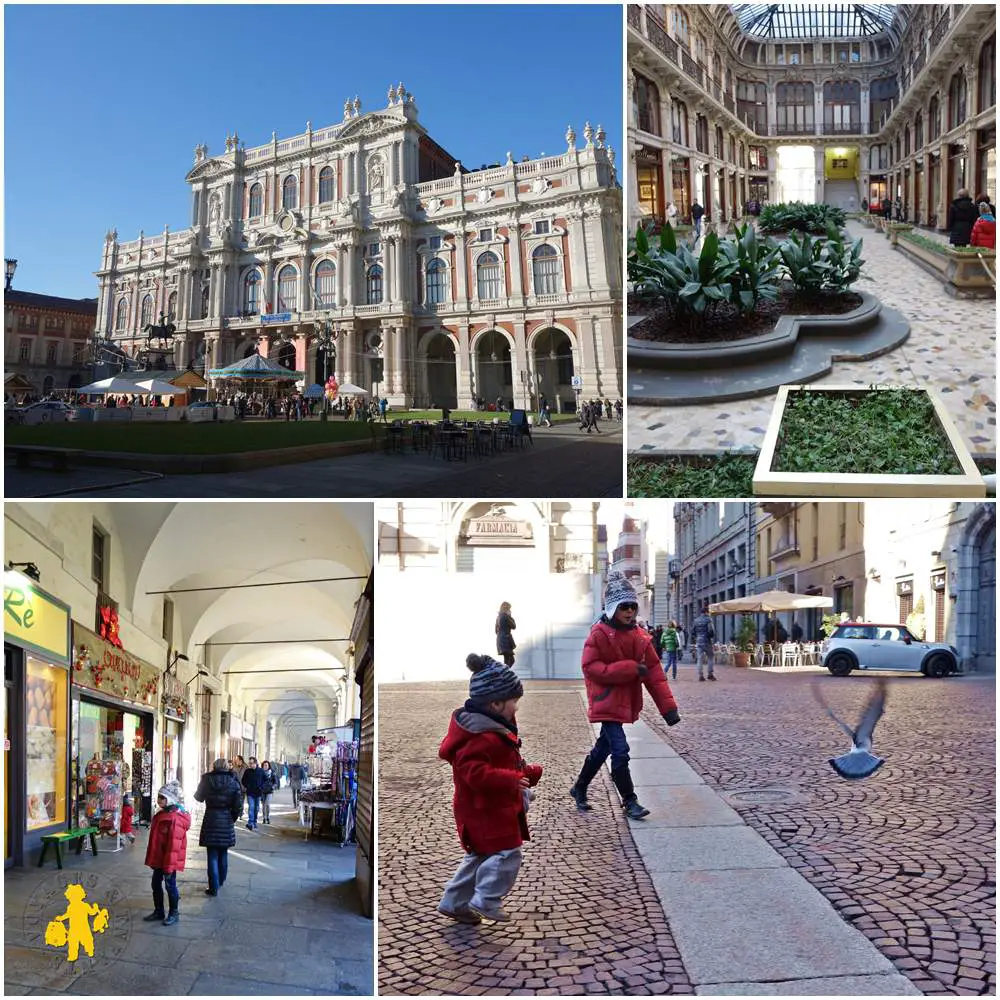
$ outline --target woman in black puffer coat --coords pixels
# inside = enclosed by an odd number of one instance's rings
[[[203,775],[194,796],[196,801],[204,802],[206,807],[199,838],[199,846],[207,848],[209,886],[205,893],[214,897],[227,879],[228,868],[228,849],[236,845],[235,824],[242,812],[243,796],[239,782],[231,770],[229,762],[221,757],[214,762],[212,772]]]
[[[497,651],[507,666],[513,666],[515,661],[514,653],[516,646],[512,632],[517,626],[511,615],[511,603],[503,602],[500,606],[495,625],[495,631],[497,638]]]

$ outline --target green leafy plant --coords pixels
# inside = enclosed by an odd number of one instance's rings
[[[825,234],[831,223],[839,229],[845,224],[846,216],[842,209],[824,204],[808,204],[800,202],[791,202],[764,206],[759,217],[759,225],[762,232],[789,232],[795,230],[816,234]]]
[[[761,299],[773,300],[777,299],[778,289],[776,283],[781,265],[778,249],[772,240],[759,240],[753,227],[748,224],[735,229],[735,239],[721,241],[720,251],[727,263],[715,273],[723,273],[730,287],[729,302],[745,315],[756,310]]]
[[[800,295],[811,297],[818,296],[827,280],[832,267],[823,257],[823,241],[812,239],[808,234],[796,235],[792,234],[780,243],[779,252],[788,278],[793,284]]]
[[[840,613],[833,613],[828,615],[823,615],[821,629],[825,637],[829,638],[840,623]]]
[[[911,230],[899,233],[898,239],[917,245],[943,256],[951,252],[979,255],[985,253],[995,252],[990,248],[978,246],[954,246],[943,243],[925,235]]]
[[[864,260],[860,257],[863,243],[861,238],[848,243],[842,238],[839,230],[832,224],[827,228],[827,238],[820,254],[829,266],[824,287],[831,291],[843,293],[849,291],[851,285],[859,279]]]
[[[708,458],[672,457],[662,459],[630,458],[628,465],[628,495],[632,497],[658,498],[663,497],[716,497],[751,496],[756,455],[729,453]]]
[[[735,636],[735,643],[739,651],[747,654],[752,653],[756,645],[757,631],[756,625],[752,617],[748,615],[743,615]]]

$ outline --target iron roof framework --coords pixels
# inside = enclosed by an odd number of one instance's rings
[[[731,8],[743,32],[758,37],[792,40],[800,39],[869,37],[887,32],[891,27],[896,16],[897,4],[735,4]]]

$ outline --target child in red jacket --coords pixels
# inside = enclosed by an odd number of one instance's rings
[[[623,723],[634,723],[639,717],[643,702],[642,688],[646,688],[669,726],[680,722],[677,704],[664,674],[650,635],[636,624],[638,605],[636,592],[627,579],[619,573],[611,573],[606,588],[604,613],[591,629],[583,650],[582,664],[588,701],[588,719],[601,723],[600,734],[570,792],[580,812],[592,809],[587,800],[587,787],[610,755],[611,759],[611,777],[621,797],[624,811],[630,819],[642,819],[650,813],[638,803],[629,768],[629,747],[623,728]]]
[[[176,882],[177,872],[184,870],[186,854],[186,834],[191,824],[191,815],[185,811],[183,804],[183,791],[178,781],[169,782],[159,790],[157,800],[160,811],[153,817],[150,827],[145,864],[153,869],[152,888],[154,903],[154,912],[142,919],[147,922],[161,920],[165,926],[178,923],[179,893]],[[163,888],[165,884],[170,907],[169,914],[164,913]]]
[[[466,665],[473,673],[467,703],[453,713],[447,734],[440,747],[438,755],[452,765],[455,790],[453,804],[458,836],[467,853],[445,890],[438,909],[443,914],[463,923],[478,924],[483,918],[506,922],[509,918],[500,901],[512,889],[522,862],[521,842],[530,839],[526,817],[527,791],[541,780],[542,766],[526,764],[521,756],[516,717],[518,703],[523,694],[523,686],[514,671],[486,655],[469,654]]]
[[[134,844],[135,840],[135,836],[133,828],[134,814],[134,808],[132,804],[131,796],[126,794],[123,798],[123,803],[119,830],[121,837],[127,838],[130,844]]]

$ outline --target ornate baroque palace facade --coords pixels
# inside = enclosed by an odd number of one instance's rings
[[[828,202],[849,210],[899,197],[905,220],[943,230],[948,206],[960,187],[996,198],[996,91],[995,4],[825,5],[634,5],[628,6],[628,40],[630,228],[643,218],[661,220],[671,200],[683,219],[697,197],[714,223],[740,217],[748,200]]]
[[[566,130],[567,151],[540,159],[505,162],[469,172],[431,138],[419,122],[414,98],[401,84],[390,88],[386,108],[362,114],[360,100],[346,101],[341,123],[270,143],[249,149],[227,135],[225,153],[214,157],[200,144],[187,180],[192,190],[192,227],[121,243],[115,230],[106,235],[99,278],[98,342],[141,359],[147,325],[166,315],[175,326],[173,362],[205,372],[259,352],[318,383],[329,373],[387,397],[393,406],[471,406],[475,397],[529,406],[539,392],[570,405],[577,386],[587,395],[618,396],[621,391],[621,190],[604,130],[585,125],[580,148],[573,127]]]

